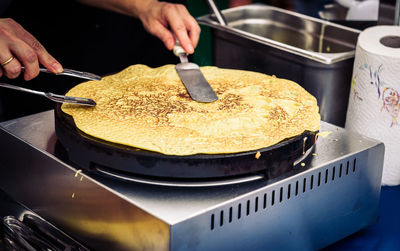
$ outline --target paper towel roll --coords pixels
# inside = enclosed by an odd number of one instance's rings
[[[356,49],[349,102],[345,127],[349,130],[355,131],[364,135],[384,142],[385,146],[385,152],[382,185],[400,185],[400,66],[400,26],[375,26],[365,30],[359,35]]]

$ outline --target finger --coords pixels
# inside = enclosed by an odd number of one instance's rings
[[[12,53],[10,52],[9,47],[10,39],[15,41],[15,35],[14,37],[13,32],[10,32],[8,25],[14,21],[10,19],[1,19],[0,42],[0,69],[1,67],[2,76],[4,75],[10,78],[15,78],[19,75],[20,71],[20,69],[18,69],[18,63],[14,63],[18,60],[14,58]]]
[[[24,65],[24,79],[26,80],[30,80],[36,77],[39,73],[39,66],[38,57],[35,51],[24,42],[22,40],[18,40],[10,44],[10,47],[11,53],[17,57],[19,62],[23,65]]]
[[[21,66],[17,58],[15,58],[7,48],[4,49],[0,48],[1,53],[0,58],[0,62],[5,76],[6,76],[11,79],[17,78],[20,74],[21,70]]]
[[[193,47],[192,42],[190,39],[186,30],[176,29],[175,29],[172,27],[171,27],[176,36],[180,43],[183,49],[189,54],[195,53],[194,52],[194,45]]]
[[[167,19],[172,31],[173,32],[174,32],[180,43],[182,47],[187,53],[191,54],[195,51],[193,47],[192,42],[189,38],[187,30],[185,24],[181,21],[183,20],[177,20],[175,19],[173,14],[169,13],[167,16]]]
[[[52,72],[57,74],[63,72],[63,68],[61,64],[52,56],[45,50],[41,51],[38,51],[37,53],[39,60],[39,61],[43,66],[52,71]]]
[[[200,27],[194,19],[193,20],[192,22],[190,19],[186,25],[189,32],[189,36],[191,41],[194,48],[196,48],[198,43],[201,31]]]
[[[40,63],[49,70],[53,72],[54,73],[61,73],[63,70],[62,66],[55,58],[51,56],[43,46],[33,35],[28,32],[21,26],[17,23],[15,25],[17,28],[15,32],[17,36],[29,46],[31,47],[37,56]]]
[[[179,15],[183,17],[182,18],[188,32],[189,36],[190,39],[194,48],[196,47],[198,43],[201,30],[200,27],[197,22],[190,14],[187,9],[183,6],[181,7],[183,8],[178,8],[178,9],[181,14]]]
[[[175,40],[172,33],[164,26],[160,23],[158,22],[154,22],[149,25],[148,32],[157,37],[162,41],[168,50],[172,50],[175,44]]]
[[[192,43],[188,35],[188,34],[185,23],[183,22],[182,18],[175,18],[180,15],[179,14],[176,8],[169,8],[165,13],[165,18],[167,21],[171,29],[175,34],[179,41],[182,47],[187,53],[191,54],[195,51],[194,50]]]

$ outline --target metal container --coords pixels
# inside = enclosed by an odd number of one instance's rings
[[[282,9],[266,5],[254,4],[221,11],[228,23],[227,27],[215,21],[212,15],[208,15],[197,18],[199,23],[213,28],[213,56],[214,64],[219,67],[250,70],[292,80],[298,83],[318,99],[322,120],[340,126],[344,126],[350,88],[351,78],[357,39],[360,31],[350,28]]]

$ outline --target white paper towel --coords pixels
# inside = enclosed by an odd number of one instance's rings
[[[355,131],[364,135],[384,142],[385,146],[385,152],[382,185],[400,185],[400,179],[400,95],[400,26],[375,26],[365,30],[359,35],[357,44],[354,64],[349,102],[345,127],[349,130]]]

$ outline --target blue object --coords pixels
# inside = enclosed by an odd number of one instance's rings
[[[380,200],[378,221],[374,224],[322,250],[325,251],[395,251],[400,250],[400,186],[383,186],[381,189],[381,195]]]

